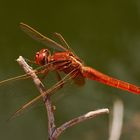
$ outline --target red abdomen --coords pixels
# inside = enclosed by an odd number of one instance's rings
[[[138,94],[140,94],[140,87],[134,85],[120,80],[113,78],[101,73],[98,71],[92,68],[88,67],[83,67],[83,75],[84,77],[89,79],[98,81],[107,85],[122,89],[122,90],[126,90],[133,93]]]

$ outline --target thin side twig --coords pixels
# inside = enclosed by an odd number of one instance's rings
[[[57,137],[68,128],[69,128],[80,123],[89,119],[91,119],[99,115],[106,114],[110,113],[109,112],[109,109],[105,108],[106,109],[100,109],[95,111],[91,111],[87,113],[73,119],[72,119],[69,121],[61,125],[60,127],[56,128],[56,130],[53,134],[53,137]]]

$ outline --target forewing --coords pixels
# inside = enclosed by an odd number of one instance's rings
[[[28,25],[24,23],[20,23],[20,28],[27,34],[35,40],[42,43],[47,46],[51,48],[52,48],[56,49],[60,51],[67,51],[67,49],[58,43],[47,37],[43,35]]]

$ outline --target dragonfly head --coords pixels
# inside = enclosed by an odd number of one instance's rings
[[[48,63],[50,54],[50,51],[47,49],[42,49],[36,53],[35,60],[36,64],[40,65],[44,65]]]

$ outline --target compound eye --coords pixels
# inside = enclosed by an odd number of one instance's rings
[[[39,52],[37,52],[35,56],[35,60],[36,64],[39,64],[40,66],[39,59]]]
[[[35,58],[38,58],[39,56],[39,52],[37,52]]]
[[[35,58],[36,64],[40,65],[44,65],[48,63],[48,58],[50,54],[48,50],[49,49],[44,49],[40,50],[40,51],[36,53],[36,57]]]

